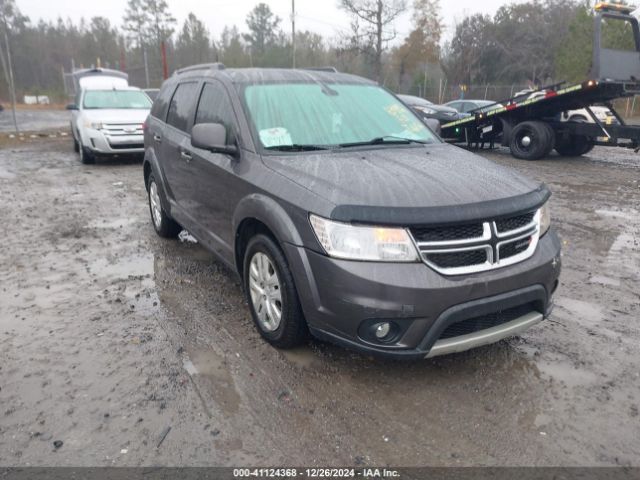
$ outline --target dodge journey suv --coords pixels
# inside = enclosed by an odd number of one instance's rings
[[[161,237],[174,237],[184,227],[241,278],[251,314],[260,334],[275,347],[290,348],[303,342],[309,334],[364,352],[402,358],[422,358],[462,351],[521,333],[549,315],[560,270],[560,241],[550,225],[548,188],[441,140],[401,101],[382,87],[365,79],[328,70],[226,69],[218,63],[181,69],[164,83],[145,126],[144,176],[153,226]]]

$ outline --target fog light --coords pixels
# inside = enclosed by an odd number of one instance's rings
[[[385,322],[377,325],[375,329],[375,334],[377,339],[382,340],[388,336],[391,331],[391,325],[389,322]]]

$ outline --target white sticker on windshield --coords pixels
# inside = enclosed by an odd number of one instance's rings
[[[292,139],[290,134],[286,128],[280,127],[275,127],[277,128],[265,129],[259,132],[260,139],[263,144],[266,148],[277,146],[288,145],[292,145]]]

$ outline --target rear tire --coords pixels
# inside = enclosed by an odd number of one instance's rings
[[[254,323],[262,337],[274,347],[282,349],[291,349],[304,343],[308,337],[308,330],[299,300],[293,277],[283,252],[274,240],[263,234],[258,234],[249,241],[244,258],[243,271],[244,289]]]
[[[569,135],[568,138],[564,138],[557,142],[555,149],[560,156],[573,157],[578,157],[586,154],[593,150],[595,146],[587,137],[580,135]],[[587,123],[587,119],[582,116],[572,116],[569,121],[579,123]]]
[[[544,122],[536,121],[527,121],[516,125],[511,134],[510,145],[511,154],[516,158],[530,161],[540,159],[547,155],[553,148],[555,134],[550,126]]]
[[[147,182],[148,200],[152,223],[156,232],[160,237],[167,238],[176,238],[182,230],[181,226],[167,215],[162,206],[158,186],[152,173],[150,175]]]
[[[72,134],[73,144],[73,149],[75,153],[79,153],[80,150],[78,141],[76,139]]]

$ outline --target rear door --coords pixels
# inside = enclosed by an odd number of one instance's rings
[[[194,207],[194,214],[199,227],[210,241],[211,245],[223,258],[232,259],[234,234],[232,230],[232,218],[234,210],[241,198],[246,195],[247,185],[239,178],[238,173],[242,167],[241,160],[226,154],[214,153],[190,146],[192,158],[191,168],[197,172],[191,190],[190,204]],[[204,83],[197,108],[194,124],[203,123],[221,123],[227,128],[227,144],[238,143],[238,122],[228,92],[222,83],[216,80],[211,80]]]
[[[177,205],[181,213],[190,216],[189,195],[191,186],[193,182],[192,172],[188,165],[191,159],[187,150],[190,143],[190,129],[197,96],[198,81],[180,83],[177,87],[169,105],[164,131],[161,138],[154,141],[161,143],[159,149],[168,189],[173,200]]]

